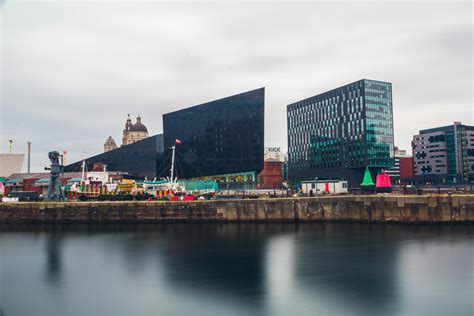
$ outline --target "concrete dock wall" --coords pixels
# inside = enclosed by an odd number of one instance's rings
[[[444,195],[440,196],[346,196],[299,198],[287,198],[248,200],[174,202],[155,201],[151,202],[76,202],[0,203],[0,223],[27,223],[36,222],[40,223],[55,222],[63,223],[124,222],[204,221],[235,222],[269,222],[276,221],[295,222],[318,221],[350,221],[365,222],[369,221],[406,223],[415,222],[474,222],[474,196],[453,196]]]

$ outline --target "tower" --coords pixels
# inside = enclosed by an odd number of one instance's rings
[[[122,146],[130,144],[141,140],[148,137],[148,131],[145,125],[141,122],[141,118],[139,114],[138,114],[135,125],[134,123],[133,125],[130,118],[130,114],[128,117],[123,134],[122,145]]]
[[[104,144],[104,153],[115,149],[117,148],[117,146],[112,136],[109,136]]]
[[[132,126],[131,118],[129,113],[126,121],[125,128],[123,131],[122,146],[128,144],[127,142],[127,138],[130,130]]]

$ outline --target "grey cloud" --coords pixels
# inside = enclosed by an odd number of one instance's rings
[[[2,48],[1,149],[5,151],[7,139],[15,138],[17,151],[25,151],[27,140],[33,141],[33,165],[38,169],[47,164],[46,152],[52,149],[69,149],[71,160],[79,159],[84,147],[89,154],[99,153],[105,140],[110,134],[119,142],[126,114],[141,114],[144,122],[153,134],[162,131],[161,114],[262,86],[266,86],[266,145],[286,147],[286,105],[293,102],[361,78],[385,80],[393,83],[396,143],[402,147],[409,148],[411,137],[421,128],[447,124],[457,119],[472,124],[472,3],[333,3],[327,2],[303,3],[156,3],[148,2],[128,3],[95,1],[84,3],[6,3],[2,8]]]

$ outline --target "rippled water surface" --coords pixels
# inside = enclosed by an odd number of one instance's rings
[[[421,226],[345,224],[168,224],[164,225],[46,226],[0,226],[0,315],[294,315],[474,315],[474,226]]]

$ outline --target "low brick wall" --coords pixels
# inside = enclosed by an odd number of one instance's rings
[[[474,195],[454,196],[442,195],[440,196],[347,196],[245,200],[212,201],[170,202],[68,202],[58,203],[54,202],[28,203],[0,203],[0,223],[59,222],[63,223],[94,222],[145,222],[190,221],[249,222],[268,222],[277,221],[294,222],[317,221],[361,221],[398,222],[404,223],[415,222],[474,222]]]

